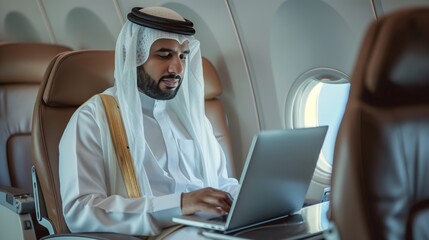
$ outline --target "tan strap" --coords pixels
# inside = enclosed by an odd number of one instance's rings
[[[110,130],[112,141],[114,146],[117,159],[127,191],[129,197],[134,198],[141,197],[141,195],[136,177],[135,171],[130,152],[127,138],[119,107],[116,100],[113,96],[105,94],[99,94],[103,103]]]
[[[116,100],[113,96],[105,94],[99,94],[103,103],[103,104],[108,122],[110,131],[118,162],[128,194],[130,198],[140,197],[141,195],[138,185],[135,172],[134,167],[129,149],[128,142],[125,129],[122,120],[119,107]],[[169,228],[163,230],[159,236],[144,237],[142,236],[144,240],[150,240],[154,239],[159,240],[165,239],[169,235],[185,226],[183,225],[176,225]]]

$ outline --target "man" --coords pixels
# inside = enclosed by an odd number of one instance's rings
[[[114,96],[119,105],[137,182],[141,196],[129,199],[125,182],[116,157],[103,105],[98,95],[90,99],[75,112],[66,128],[61,140],[59,149],[60,153],[59,174],[64,217],[70,230],[74,232],[114,232],[135,235],[158,235],[164,228],[172,225],[171,217],[203,211],[219,214],[225,214],[229,211],[231,203],[230,194],[234,195],[238,187],[237,180],[227,176],[225,155],[213,134],[212,128],[204,113],[204,88],[201,55],[198,41],[192,36],[195,32],[191,22],[170,9],[159,7],[133,8],[117,39],[115,54],[115,85],[103,93]]]

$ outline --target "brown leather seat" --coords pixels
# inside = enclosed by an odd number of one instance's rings
[[[341,239],[429,239],[429,80],[429,8],[412,8],[386,15],[370,26],[364,39],[351,80],[350,95],[337,137],[334,159],[330,208],[334,229]]]
[[[34,104],[39,87],[46,69],[51,61],[58,53],[71,50],[70,48],[64,46],[49,44],[35,43],[4,42],[0,44],[0,146],[0,185],[19,189],[24,192],[33,195],[31,176],[31,123]],[[41,237],[47,234],[47,230],[35,224],[37,237]]]
[[[34,163],[43,196],[41,204],[42,210],[47,205],[45,218],[51,222],[54,233],[70,233],[63,217],[61,200],[59,188],[58,163],[58,145],[63,132],[73,112],[83,103],[92,96],[113,85],[114,81],[114,51],[102,51],[84,50],[66,53],[59,55],[53,60],[48,69],[49,73],[46,77],[38,94],[33,119]],[[224,113],[221,118],[214,115],[222,109],[216,98],[222,91],[219,83],[210,82],[205,92],[210,101],[208,109],[214,109],[210,113],[212,119],[219,118],[220,123],[215,124],[216,137],[226,138],[226,121]],[[211,81],[219,81],[212,71],[207,78]],[[209,69],[209,63],[205,61],[205,69]]]
[[[46,226],[54,233],[70,233],[63,217],[61,199],[59,188],[58,161],[59,156],[58,145],[63,132],[73,112],[83,103],[92,96],[103,91],[114,84],[114,51],[96,51],[86,50],[84,51],[74,51],[58,55],[51,63],[48,69],[48,73],[45,77],[37,97],[33,117],[33,160],[35,168],[37,172],[37,177],[40,187],[39,191],[43,194],[39,204],[42,211],[46,210],[46,216],[41,216],[52,223],[52,226]]]
[[[222,147],[224,150],[228,160],[227,165],[228,172],[229,176],[234,177],[236,176],[233,160],[231,140],[228,127],[227,116],[222,103],[219,98],[221,95],[223,90],[221,82],[217,72],[212,63],[207,59],[203,57],[203,71],[205,86],[204,84],[205,94],[205,109],[206,115],[213,127],[214,133],[219,142],[221,142]]]

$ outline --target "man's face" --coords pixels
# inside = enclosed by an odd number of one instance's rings
[[[186,65],[186,59],[189,52],[188,43],[186,40],[183,44],[179,44],[176,40],[166,39],[159,39],[152,44],[147,62],[137,68],[137,85],[140,91],[155,99],[166,100],[174,98],[179,89],[182,82],[183,75]]]

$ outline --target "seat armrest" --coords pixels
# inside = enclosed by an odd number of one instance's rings
[[[11,187],[0,185],[0,239],[32,240],[37,240],[35,233],[33,223],[31,216],[31,212],[34,211],[34,201],[30,194],[18,188]]]
[[[18,214],[25,214],[34,211],[34,200],[29,193],[26,192],[21,189],[0,185],[0,205],[1,205],[5,207]]]

